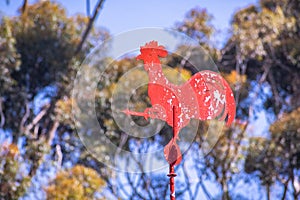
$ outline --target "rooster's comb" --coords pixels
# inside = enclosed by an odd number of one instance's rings
[[[158,49],[165,50],[165,48],[161,45],[158,46],[158,42],[153,40],[154,41],[149,41],[151,42],[147,43],[143,46],[141,46],[141,49]]]

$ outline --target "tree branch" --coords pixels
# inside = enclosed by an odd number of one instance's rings
[[[25,113],[21,120],[19,127],[19,131],[20,133],[23,132],[25,123],[26,121],[29,117],[30,113],[29,106],[27,101],[26,99],[25,106]]]
[[[183,165],[182,163],[182,168],[186,184],[187,184],[186,186],[188,193],[190,197],[191,200],[193,197],[192,191],[191,189],[191,185],[189,179],[188,173],[186,169],[185,164],[186,163],[184,159]]]
[[[268,76],[270,83],[271,89],[274,96],[275,102],[275,113],[278,113],[279,111],[280,102],[282,102],[281,98],[277,89],[276,84],[274,77],[272,73],[269,73]]]
[[[197,176],[199,180],[197,184],[196,185],[196,186],[193,199],[197,199],[197,197],[199,190],[200,185],[202,189],[202,190],[206,196],[206,198],[210,200],[211,198],[212,200],[212,197],[208,190],[207,189],[204,183],[202,178],[203,174],[203,173],[199,166],[198,165],[197,161],[201,160],[200,155],[199,153],[195,153],[196,157],[197,156],[196,160],[194,160],[194,167],[196,168]]]
[[[50,106],[49,104],[45,106],[44,107],[40,112],[40,113],[36,115],[36,116],[32,121],[31,123],[26,126],[25,133],[28,134],[28,131],[32,129],[45,115],[47,112]],[[22,120],[23,124],[25,121],[23,122],[23,118]],[[26,116],[22,117],[24,118]]]
[[[54,123],[52,127],[49,132],[47,142],[49,146],[51,145],[54,138],[55,134],[56,131],[59,126],[59,122],[58,121],[54,121]]]
[[[89,17],[89,21],[86,29],[85,32],[84,32],[80,42],[77,47],[76,52],[75,50],[75,55],[77,55],[81,50],[83,45],[87,38],[89,33],[91,30],[95,20],[96,20],[97,15],[98,17],[99,12],[103,5],[105,1],[106,0],[99,0],[97,4],[93,13],[92,17]]]
[[[61,147],[60,145],[56,145],[56,149],[57,161],[57,169],[59,169],[60,171],[62,164],[63,156],[62,152]]]
[[[4,99],[0,98],[0,128],[2,128],[4,126],[5,122],[5,117],[3,111],[2,104],[3,100]]]
[[[284,186],[284,190],[283,195],[281,199],[284,200],[286,199],[286,196],[288,188],[288,184],[290,180],[290,176],[286,181],[284,184],[283,182]]]
[[[139,188],[137,186],[139,183],[137,183],[136,187],[130,177],[129,173],[127,171],[126,176],[127,180],[129,184],[133,191],[132,190],[133,195],[137,196],[142,199],[146,199],[143,195],[139,193],[137,189]],[[139,179],[139,181],[140,183],[141,179]],[[127,158],[127,162],[129,161]]]
[[[208,190],[207,189],[203,181],[202,180],[199,182],[202,189],[207,198],[210,200],[212,199],[212,197]],[[196,200],[196,197],[195,198]]]
[[[22,14],[25,14],[27,10],[28,0],[24,0],[21,10]]]

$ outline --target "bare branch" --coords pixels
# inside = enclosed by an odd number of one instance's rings
[[[286,199],[286,196],[288,188],[288,184],[290,180],[290,176],[285,182],[284,184],[283,182],[284,186],[284,190],[283,195],[281,199],[284,200]]]
[[[27,125],[25,129],[25,133],[28,134],[29,131],[44,117],[48,110],[50,106],[48,103],[40,112],[40,113],[36,115],[36,116],[32,121],[31,123]],[[25,123],[25,121],[23,122],[23,118],[22,120],[23,123]],[[23,117],[25,120],[25,116]]]
[[[263,65],[264,71],[264,72],[261,77],[259,81],[259,84],[262,84],[266,79],[268,75],[271,68],[271,64],[270,63],[266,65]]]
[[[208,190],[207,190],[205,185],[204,185],[202,177],[202,173],[199,173],[202,171],[197,164],[198,163],[194,160],[194,166],[196,169],[197,175],[199,180],[197,184],[196,185],[195,191],[194,194],[194,198],[192,199],[197,199],[197,197],[199,190],[200,185],[202,189],[202,190],[206,196],[208,200],[212,199],[212,197]],[[200,159],[200,154],[198,153],[196,153],[197,158],[195,158],[195,159],[200,160],[201,158]]]
[[[56,131],[59,126],[59,122],[58,121],[54,121],[53,125],[49,132],[48,136],[48,140],[46,141],[48,141],[48,145],[51,145],[54,138],[55,134]]]
[[[117,149],[114,157],[115,157],[116,160],[117,158],[117,156],[120,155],[121,152],[123,147],[126,143],[128,139],[128,135],[126,133],[122,133],[120,140],[121,140]]]
[[[57,168],[60,169],[62,165],[63,154],[62,153],[61,146],[60,145],[56,145],[56,149],[57,161]]]
[[[27,10],[28,0],[24,0],[21,10],[22,14],[25,14]]]
[[[89,21],[86,29],[85,32],[84,32],[80,42],[77,47],[76,52],[75,50],[75,55],[77,55],[81,50],[83,45],[87,38],[89,33],[91,30],[95,20],[96,20],[97,15],[98,17],[99,12],[103,5],[105,1],[106,0],[99,0],[97,4],[93,13],[92,17],[89,17]]]
[[[239,150],[243,149],[242,148],[241,143],[246,133],[247,127],[248,129],[249,121],[247,121],[245,125],[243,127],[241,131],[238,135],[237,137],[237,141],[236,144],[234,144],[235,147],[233,151],[232,156],[233,157],[229,158],[229,163],[228,161],[229,166],[236,160],[239,154],[238,155]],[[232,138],[229,140],[233,140]],[[230,149],[230,146],[229,147]]]
[[[187,170],[186,169],[186,162],[183,162],[182,167],[183,172],[185,180],[187,191],[188,189],[188,193],[190,197],[191,200],[193,196],[193,194],[191,188],[191,186]]]
[[[5,117],[3,111],[2,104],[3,100],[4,99],[0,98],[0,128],[2,128],[4,126],[5,122]]]
[[[127,180],[133,191],[133,195],[136,195],[142,199],[146,199],[143,195],[138,192],[137,189],[137,187],[138,189],[137,184],[138,186],[141,180],[140,178],[139,181],[135,186],[134,184],[130,177],[130,173],[126,173],[126,176]],[[129,161],[127,158],[127,162]]]
[[[38,124],[34,126],[33,137],[35,139],[39,138],[38,137],[39,125]]]
[[[19,127],[19,131],[20,133],[23,132],[24,128],[24,125],[25,123],[29,117],[30,113],[28,102],[26,100],[25,105],[25,113],[21,120]]]
[[[150,179],[147,179],[144,168],[143,163],[142,164],[139,160],[138,161],[136,157],[132,155],[131,157],[133,158],[133,159],[137,164],[141,172],[141,177],[140,181],[141,179],[145,182],[143,183],[147,183],[148,186],[150,185],[151,188],[154,188],[151,181],[148,180]],[[148,194],[149,196],[148,197],[149,199],[153,199],[152,195],[149,189],[149,187],[148,187],[144,188]]]
[[[270,83],[273,95],[274,95],[276,109],[278,109],[280,104],[281,101],[282,103],[282,100],[277,89],[275,80],[273,74],[269,73],[268,76]]]

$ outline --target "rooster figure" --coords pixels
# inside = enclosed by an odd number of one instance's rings
[[[140,54],[136,58],[144,61],[144,68],[147,72],[149,77],[148,92],[152,107],[145,109],[144,113],[141,113],[128,110],[122,111],[128,115],[144,116],[146,119],[151,118],[156,118],[167,122],[167,124],[173,127],[173,137],[164,149],[164,154],[167,161],[171,166],[178,165],[181,161],[182,156],[178,144],[176,143],[180,130],[187,125],[192,118],[201,120],[205,120],[217,118],[220,120],[227,120],[227,125],[229,125],[233,122],[235,115],[235,100],[231,89],[227,82],[216,72],[206,70],[198,72],[190,78],[187,82],[182,85],[177,85],[173,84],[164,76],[159,57],[166,57],[168,53],[163,46],[159,46],[156,41],[151,41],[140,48]]]

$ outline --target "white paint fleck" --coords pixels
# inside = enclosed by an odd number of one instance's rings
[[[211,96],[207,96],[209,97],[205,97],[205,103],[206,103],[210,100]]]
[[[214,100],[215,98],[217,102],[216,103],[216,107],[218,107],[219,103],[224,104],[225,103],[225,99],[224,96],[222,100],[221,97],[221,95],[219,91],[217,90],[215,90],[214,93]]]

